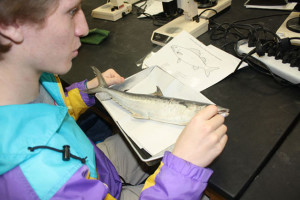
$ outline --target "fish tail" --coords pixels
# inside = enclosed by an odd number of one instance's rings
[[[93,71],[97,78],[99,83],[99,86],[97,87],[103,87],[107,88],[108,86],[105,81],[103,77],[101,71],[100,73],[99,69],[93,66],[90,67],[94,70]]]
[[[92,69],[98,80],[99,85],[96,88],[88,89],[85,91],[87,94],[94,94],[100,92],[102,92],[103,88],[107,88],[108,86],[105,81],[103,77],[101,72],[98,70],[99,69],[93,66],[91,66]]]

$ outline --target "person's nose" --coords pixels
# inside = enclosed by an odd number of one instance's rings
[[[88,34],[89,30],[89,29],[86,19],[82,10],[81,9],[76,17],[77,17],[77,18],[75,22],[76,27],[75,28],[75,32],[76,36],[80,37],[85,36]]]

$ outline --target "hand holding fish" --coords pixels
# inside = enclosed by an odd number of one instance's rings
[[[222,152],[224,148],[228,138],[226,134],[227,128],[224,124],[224,117],[219,114],[217,114],[218,110],[216,106],[212,105],[208,106],[199,112],[190,122],[185,128],[179,137],[175,145],[173,152],[174,155],[194,164],[201,167],[206,167]]]
[[[114,69],[109,69],[102,73],[102,74],[107,84],[107,85],[111,86],[110,85],[123,83],[125,79],[118,74]]]
[[[110,86],[110,85],[123,83],[125,79],[118,74],[114,69],[109,69],[102,73],[102,75],[107,85]],[[97,87],[99,85],[99,81],[98,81],[97,77],[96,77],[91,80],[87,82],[87,88],[89,89]]]

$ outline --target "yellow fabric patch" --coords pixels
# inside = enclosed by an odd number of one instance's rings
[[[115,198],[108,193],[105,198],[104,200],[117,200]]]
[[[62,97],[64,102],[67,102],[65,100],[65,96],[64,89],[63,89],[61,81],[59,77],[57,76],[59,75],[54,75],[55,78],[58,85],[61,96]]]
[[[89,170],[86,176],[86,179],[97,180],[99,179],[98,172],[97,170],[97,178],[94,178],[90,176],[90,172]]]
[[[70,115],[71,116],[76,120],[78,119],[81,114],[85,112],[88,108],[88,107],[84,102],[82,99],[79,91],[78,88],[76,88],[74,89],[69,91],[68,93],[68,97],[65,98],[66,102],[65,100],[66,106],[67,106],[69,110],[68,111]]]
[[[78,87],[68,92],[68,97],[66,97],[60,80],[58,76],[56,75],[55,74],[55,78],[58,84],[59,89],[62,97],[65,103],[65,104],[68,108],[68,112],[72,118],[73,117],[76,121],[78,119],[81,114],[85,112],[88,108],[88,107],[85,103],[81,97]]]
[[[150,176],[148,178],[145,183],[144,187],[143,187],[142,191],[146,189],[155,185],[155,178],[160,171],[161,168],[164,164],[163,165],[162,161],[160,165],[155,172]]]

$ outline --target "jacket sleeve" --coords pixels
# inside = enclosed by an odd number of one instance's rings
[[[211,169],[205,168],[200,167],[186,161],[175,156],[171,152],[166,152],[160,165],[153,175],[152,175],[147,179],[144,187],[140,196],[140,200],[149,200],[168,199],[177,200],[181,199],[198,200],[200,199],[206,187],[209,178],[213,172]]]
[[[71,84],[71,85],[65,88],[65,101],[66,105],[69,109],[69,114],[76,120],[78,119],[80,115],[86,111],[87,109],[95,104],[95,100],[94,96],[89,95],[83,92],[84,91],[86,90],[86,86],[85,85],[87,81],[88,80],[84,80],[84,81],[79,82]]]

